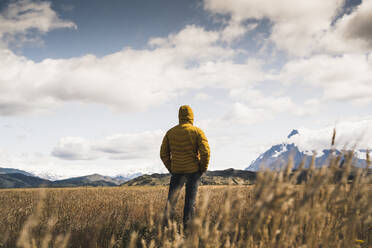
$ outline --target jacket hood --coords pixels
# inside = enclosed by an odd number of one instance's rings
[[[186,105],[184,105],[179,108],[179,116],[178,114],[179,119],[179,123],[182,124],[188,123],[193,124],[194,117],[193,112],[190,106]]]

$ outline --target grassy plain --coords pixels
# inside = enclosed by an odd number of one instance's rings
[[[311,168],[306,175],[306,181],[296,186],[296,174],[290,173],[290,168],[280,173],[266,172],[260,173],[255,186],[200,186],[198,195],[196,216],[189,233],[185,234],[182,229],[181,218],[183,207],[183,192],[177,207],[176,219],[163,229],[160,221],[166,201],[167,186],[137,187],[72,188],[56,189],[14,189],[0,190],[0,247],[223,247],[372,247],[372,190],[370,178],[366,176],[366,170],[359,170],[351,183],[347,177],[351,167],[350,163],[345,164],[341,174],[337,166],[340,161],[335,158],[329,168],[316,169]]]

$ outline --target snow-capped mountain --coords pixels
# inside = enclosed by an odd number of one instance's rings
[[[297,168],[303,159],[305,160],[305,168],[309,166],[311,162],[313,154],[311,150],[304,149],[299,147],[296,143],[296,136],[301,135],[298,130],[294,129],[290,133],[287,137],[287,140],[280,144],[275,145],[263,153],[246,168],[246,170],[253,171],[257,171],[260,169],[264,169],[279,170],[286,167],[287,162],[289,157],[292,156],[294,163],[294,168]],[[315,166],[320,167],[325,164],[327,164],[327,160],[331,152],[329,148],[323,147],[325,148],[317,152],[315,160]],[[360,167],[366,166],[366,149],[361,149],[354,152],[354,158],[353,165]],[[337,148],[334,153],[337,155],[341,153]]]
[[[59,175],[55,173],[49,172],[36,172],[32,171],[31,174],[34,176],[44,179],[48,180],[53,181],[61,180],[66,178],[65,176]]]
[[[117,175],[113,177],[110,177],[115,180],[127,181],[132,179],[143,175],[143,173],[139,172],[137,173],[130,173]]]

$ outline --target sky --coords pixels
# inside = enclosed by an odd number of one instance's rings
[[[128,1],[72,0],[45,1],[23,0],[0,0],[0,167],[23,169],[41,175],[61,178],[98,173],[111,176],[143,172],[166,172],[159,158],[160,143],[166,131],[178,124],[178,107],[187,103],[194,109],[195,125],[203,129],[211,146],[210,170],[231,168],[242,169],[273,144],[284,142],[292,129],[298,129],[300,134],[295,140],[303,149],[320,151],[330,145],[333,127],[337,130],[337,147],[372,148],[372,7],[372,1],[330,0],[297,1],[293,0],[195,0]]]

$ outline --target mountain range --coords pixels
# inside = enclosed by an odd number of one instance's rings
[[[12,170],[5,170],[5,168],[0,168],[0,188],[17,188],[40,187],[68,187],[91,186],[116,186],[120,185],[129,179],[112,178],[107,176],[104,176],[97,174],[90,175],[79,177],[70,178],[61,180],[57,180],[53,181],[34,176],[34,175],[25,171],[19,170],[14,171]]]
[[[14,171],[9,171],[10,173],[6,173],[0,174],[0,188],[26,188],[49,187],[77,187],[88,186],[92,187],[101,186],[133,186],[156,185],[169,185],[170,174],[162,174],[142,175],[130,180],[122,180],[96,174],[85,176],[53,181],[48,180],[33,176],[27,175],[27,172],[23,171],[19,171],[16,173],[12,173]],[[227,169],[228,170],[214,171],[208,171],[201,179],[201,185],[248,185],[253,184],[256,178],[256,173],[254,172],[241,170]]]
[[[90,186],[116,186],[120,185],[129,180],[142,175],[142,173],[136,173],[125,175],[118,175],[113,177],[96,174],[78,177],[74,177],[65,179],[54,180],[61,177],[54,175],[37,174],[28,172],[23,170],[11,168],[0,168],[0,188],[15,188],[38,187],[67,187]]]

